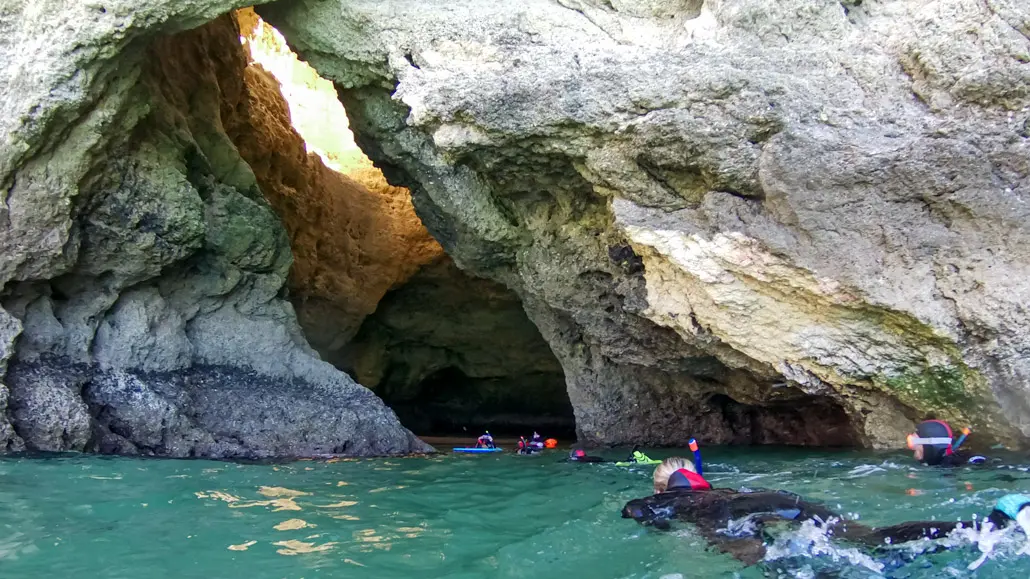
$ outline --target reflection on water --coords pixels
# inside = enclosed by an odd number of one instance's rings
[[[807,529],[776,537],[766,568],[745,569],[728,557],[711,552],[687,525],[665,534],[618,517],[624,502],[649,493],[651,469],[560,462],[563,451],[540,456],[440,456],[387,460],[353,459],[269,465],[122,459],[78,456],[49,459],[0,458],[0,577],[48,578],[67,574],[85,578],[157,577],[274,579],[325,576],[384,578],[439,577],[569,578],[762,577],[766,571],[785,576],[902,577],[917,579],[970,576],[969,566],[977,563],[976,578],[1030,576],[1030,557],[1019,553],[1026,543],[1022,534],[954,537],[951,550],[900,555],[865,557]],[[717,486],[787,488],[873,526],[929,517],[944,521],[987,514],[997,498],[1012,490],[1030,491],[1026,473],[1018,468],[946,471],[913,467],[900,455],[708,449],[708,478]]]
[[[302,496],[309,496],[311,493],[280,487],[275,487],[263,486],[258,489],[258,493],[268,497],[279,497],[294,498]]]
[[[242,502],[238,502],[229,504],[229,508],[243,508],[267,506],[273,506],[272,512],[289,511],[298,511],[303,509],[291,498],[281,498],[271,500]]]
[[[305,542],[297,540],[287,540],[273,543],[276,546],[284,547],[275,551],[281,555],[293,556],[308,553],[317,553],[332,550],[337,543],[333,542],[324,543],[319,545],[312,543]]]
[[[257,541],[248,541],[244,543],[236,545],[231,545],[227,548],[230,550],[237,551],[245,551],[251,546],[257,543]]]
[[[274,526],[275,529],[281,531],[296,530],[310,527],[314,527],[317,525],[310,524],[301,519],[290,519]]]
[[[313,505],[319,508],[341,508],[353,506],[358,503],[355,501],[349,501],[345,500],[334,503],[323,505]]]

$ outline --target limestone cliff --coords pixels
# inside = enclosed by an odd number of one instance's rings
[[[975,427],[981,439],[1023,443],[1030,437],[1030,320],[1026,309],[1030,175],[1030,5],[1020,0],[839,1],[823,0],[713,0],[659,3],[648,0],[528,0],[524,2],[389,0],[295,0],[258,8],[304,58],[337,85],[361,144],[395,183],[411,187],[419,216],[461,268],[502,282],[517,292],[563,366],[579,432],[585,441],[680,443],[693,434],[717,441],[844,441],[877,446],[898,445],[914,420],[933,414]]]
[[[265,112],[277,106],[272,85],[247,66],[234,19],[220,15],[235,7],[228,2],[70,3],[44,10],[29,2],[4,1],[2,46],[4,96],[0,257],[0,379],[0,445],[9,449],[78,450],[182,456],[241,457],[396,453],[426,449],[374,395],[323,361],[309,348],[283,291],[291,262],[290,242],[280,220],[265,200],[260,187],[287,181],[297,190],[323,177],[310,167],[290,165],[298,144],[285,138],[275,143],[287,159],[260,158],[262,147],[242,134]]]
[[[691,435],[715,442],[774,442],[897,445],[915,420],[932,414],[974,426],[979,439],[1024,444],[1030,436],[1027,204],[1030,184],[1030,8],[1024,0],[679,0],[524,0],[283,0],[257,9],[339,90],[361,144],[396,186],[409,186],[418,215],[459,268],[512,289],[560,362],[582,440],[681,444]],[[242,4],[233,0],[50,2],[0,0],[0,133],[0,446],[206,456],[392,452],[423,448],[376,397],[321,360],[309,346],[286,295],[291,238],[300,256],[291,289],[311,292],[301,316],[313,324],[312,339],[327,356],[349,355],[344,343],[377,295],[415,270],[408,266],[341,268],[381,231],[422,234],[347,213],[361,209],[398,215],[394,197],[346,201],[310,195],[310,186],[344,187],[316,167],[287,129],[270,80],[246,62],[227,14]],[[347,235],[315,241],[308,233],[334,224]],[[401,327],[386,308],[385,328]]]

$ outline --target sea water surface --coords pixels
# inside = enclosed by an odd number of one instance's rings
[[[814,536],[811,528],[776,538],[779,558],[749,569],[709,549],[683,523],[664,533],[619,517],[625,501],[650,494],[652,468],[560,462],[566,451],[554,450],[540,456],[443,454],[429,457],[365,459],[259,464],[73,456],[0,458],[0,577],[163,578],[474,578],[662,578],[791,576],[796,577],[1030,577],[1030,556],[1017,554],[1027,542],[1020,533],[1002,539],[975,573],[966,568],[983,554],[973,538],[955,538],[949,551],[915,556],[911,563],[877,568],[877,561]],[[913,465],[906,455],[757,448],[743,449],[706,448],[707,477],[715,486],[788,489],[870,525],[891,524],[914,519],[953,520],[987,514],[996,499],[1008,492],[1030,492],[1030,476],[1023,465],[942,471]],[[665,449],[649,453],[656,458],[689,453]],[[626,452],[610,451],[599,454],[620,459]]]

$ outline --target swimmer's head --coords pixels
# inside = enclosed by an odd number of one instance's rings
[[[586,452],[582,449],[573,449],[570,453],[570,458],[576,459],[586,457]]]
[[[931,465],[941,464],[945,456],[952,454],[952,432],[948,423],[938,420],[925,420],[918,425],[915,433],[909,435],[907,440],[908,446],[913,452],[913,457],[918,461]]]
[[[691,472],[697,473],[692,461],[681,457],[671,457],[663,460],[655,469],[653,479],[655,493],[661,493],[667,490],[670,477],[680,469],[685,469]]]
[[[1003,496],[996,502],[995,507],[989,515],[988,520],[993,523],[996,528],[1004,528],[1014,521],[1030,535],[1030,496],[1019,494],[1009,494]]]

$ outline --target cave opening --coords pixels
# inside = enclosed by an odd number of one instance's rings
[[[706,403],[720,418],[723,424],[721,443],[740,445],[772,445],[826,447],[859,447],[859,437],[845,409],[837,402],[828,397],[800,393],[787,399],[760,405],[742,403],[724,394],[712,394]]]
[[[379,395],[409,429],[420,435],[469,435],[484,428],[501,435],[531,434],[532,430],[567,439],[575,437],[575,422],[562,368],[515,294],[503,285],[470,276],[456,267],[416,215],[408,189],[392,186],[356,144],[336,87],[301,59],[275,28],[250,8],[235,12],[241,44],[248,56],[247,91],[265,101],[257,105],[263,125],[228,132],[255,172],[264,195],[285,224],[294,256],[287,288],[304,336],[321,357]],[[259,133],[293,133],[294,160],[270,146],[292,141]]]
[[[443,436],[471,436],[488,429],[493,435],[508,436],[530,435],[533,430],[566,440],[575,439],[575,428],[572,408],[562,384],[556,383],[555,376],[540,375],[526,376],[470,377],[458,367],[447,367],[432,373],[413,386],[408,396],[383,389],[381,394],[406,426],[426,435]]]
[[[378,394],[416,433],[437,436],[467,435],[488,428],[493,434],[528,435],[535,431],[567,440],[575,438],[575,422],[562,368],[537,328],[527,316],[517,295],[499,283],[466,275],[446,256],[424,267],[404,284],[386,294],[373,314],[366,318],[357,334],[345,346],[330,354],[329,360]]]

